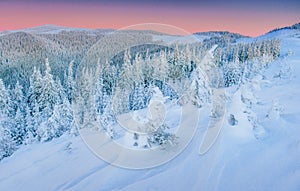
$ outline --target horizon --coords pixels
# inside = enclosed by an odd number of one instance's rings
[[[44,0],[40,1],[34,0],[30,0],[25,3],[18,0],[2,0],[0,3],[0,31],[20,30],[30,28],[46,25],[52,25],[73,28],[102,29],[112,29],[116,30],[137,24],[148,23],[161,23],[175,26],[190,33],[216,31],[226,31],[252,37],[259,36],[264,34],[274,29],[292,25],[296,23],[300,22],[300,15],[298,11],[300,7],[300,2],[293,0],[284,1],[284,3],[279,0],[269,0],[262,2],[258,0],[246,1],[231,0],[224,2],[220,0],[195,2],[197,1],[189,0],[184,2],[167,0],[160,2],[156,0],[144,1],[130,0],[125,2],[118,0],[114,0],[110,1],[106,0],[74,0],[76,1],[66,0],[61,1],[55,0]]]
[[[286,25],[274,28],[271,28],[270,30],[256,36],[251,36],[239,33],[234,31],[222,30],[215,30],[201,31],[197,31],[190,33],[186,33],[189,32],[184,30],[182,31],[177,32],[179,33],[174,33],[162,30],[155,30],[140,28],[133,29],[129,29],[127,30],[132,30],[149,31],[159,32],[163,34],[172,35],[182,35],[180,36],[190,35],[198,33],[221,32],[227,32],[235,34],[238,34],[247,37],[256,37],[261,36],[270,32],[273,30],[291,26],[295,24],[299,24],[300,22],[298,22],[288,25]],[[117,29],[111,28],[99,28],[101,27],[96,28],[92,28],[82,27],[83,28],[78,27],[66,26],[51,24],[42,24],[44,25],[40,25],[24,28],[20,28],[8,30],[0,30],[0,34],[2,32],[22,31],[29,29],[32,29],[40,27],[45,27],[49,26],[56,27],[64,29],[72,29],[76,30],[77,29],[96,30],[111,30],[115,31],[120,30],[126,30],[127,27]],[[140,23],[136,25],[150,24],[166,25],[168,24],[156,23]],[[135,25],[130,25],[132,26],[128,26],[128,27],[135,26]]]

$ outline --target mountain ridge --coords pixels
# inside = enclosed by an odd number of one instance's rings
[[[0,31],[0,34],[4,34],[16,32],[27,32],[37,34],[47,34],[52,32],[56,32],[69,31],[67,32],[74,31],[79,31],[84,32],[82,31],[89,32],[111,32],[116,30],[118,29],[106,28],[87,28],[69,27],[50,24],[47,24],[43,25],[32,27],[14,30],[8,30]],[[240,38],[245,38],[245,37],[249,38],[250,36],[245,35],[235,32],[233,32],[221,30],[220,31],[216,30],[217,31],[211,31],[195,32],[191,34],[196,35],[211,35],[216,36],[220,35],[222,36],[227,35],[231,35],[236,36]],[[274,32],[279,30],[290,29],[300,29],[300,22],[299,22],[292,25],[287,26],[278,28],[275,28],[266,33],[266,34]],[[262,34],[258,36],[261,36],[265,34]]]

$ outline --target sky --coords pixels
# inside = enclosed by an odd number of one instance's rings
[[[141,23],[161,23],[176,26],[190,33],[208,31],[224,30],[250,36],[257,36],[265,33],[275,28],[291,25],[300,22],[300,0],[196,0],[146,0],[48,0],[0,0],[0,31],[8,30],[12,30],[49,24],[69,27],[84,28],[108,28],[117,29]]]

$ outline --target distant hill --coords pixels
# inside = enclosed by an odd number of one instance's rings
[[[237,39],[245,38],[249,38],[250,37],[246,36],[236,33],[232,33],[227,31],[210,31],[208,32],[200,32],[194,33],[195,36],[200,38],[207,37],[203,39],[204,44],[205,43],[212,44],[217,44],[221,47],[226,46],[227,43],[236,43],[237,41]]]
[[[206,36],[215,37],[223,37],[221,36],[225,37],[224,36],[235,38],[244,38],[249,36],[245,36],[237,33],[233,33],[228,31],[209,31],[207,32],[197,32],[193,34],[196,35]]]
[[[267,33],[267,34],[270,33],[278,31],[287,29],[291,29],[300,30],[300,22],[298,23],[297,23],[291,26],[281,27],[283,28],[277,28],[272,30]]]
[[[51,66],[52,72],[55,76],[59,76],[66,71],[70,62],[74,60],[74,64],[73,64],[75,71],[80,64],[82,60],[88,53],[94,55],[92,51],[98,51],[99,45],[96,43],[108,33],[115,31],[111,29],[92,29],[70,28],[52,25],[45,25],[36,27],[24,29],[0,32],[0,76],[5,82],[9,82],[13,84],[18,80],[23,84],[28,84],[28,74],[32,73],[34,67],[39,68],[43,70],[45,66],[45,59],[48,58]],[[144,39],[151,39],[153,35],[162,35],[162,33],[148,30],[141,31],[127,30],[122,30],[123,37],[126,39],[127,37],[134,38],[138,41]],[[91,60],[97,59],[93,57],[87,60],[88,64]],[[10,76],[13,72],[17,78]]]

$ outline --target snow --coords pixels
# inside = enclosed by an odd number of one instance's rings
[[[59,33],[64,31],[67,32],[86,32],[90,34],[92,34],[96,32],[102,32],[104,33],[113,31],[113,29],[97,29],[79,28],[71,28],[59,26],[53,25],[43,25],[41,26],[36,27],[21,29],[17,30],[13,30],[10,32],[25,32],[35,34],[59,34]]]
[[[201,42],[205,39],[209,38],[208,36],[202,35],[192,35],[178,36],[160,35],[153,35],[153,40],[158,41],[162,41],[169,44],[183,44],[190,43],[190,44],[194,43]]]
[[[230,98],[227,104],[225,121],[219,136],[215,143],[208,152],[203,155],[199,155],[199,149],[209,121],[209,108],[202,108],[197,128],[194,137],[191,142],[181,154],[169,162],[154,168],[135,170],[125,169],[110,165],[97,157],[84,143],[80,137],[73,137],[66,135],[46,143],[39,143],[23,146],[11,156],[0,161],[0,190],[124,190],[218,190],[226,191],[239,190],[283,190],[298,191],[300,187],[300,127],[300,75],[300,42],[299,33],[292,31],[268,34],[261,38],[281,38],[281,61],[270,64],[268,68],[250,82],[237,89],[236,87],[227,90],[226,95]],[[168,122],[175,123],[179,112],[166,113]],[[232,126],[226,121],[230,114],[234,115],[238,123]],[[242,95],[253,101],[252,105],[241,100]],[[281,78],[276,77],[279,73],[283,74]],[[256,124],[258,129],[254,128],[252,124]],[[253,123],[249,118],[255,119]]]

